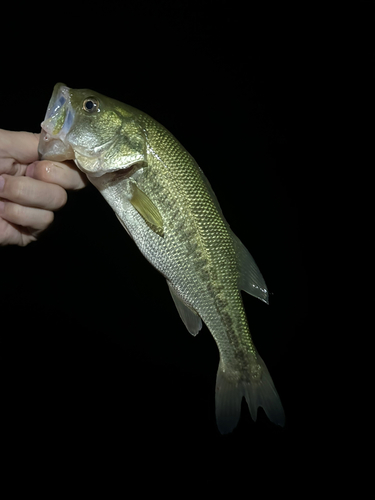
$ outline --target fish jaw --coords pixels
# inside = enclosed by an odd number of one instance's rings
[[[53,93],[48,106],[44,121],[41,124],[41,133],[38,148],[39,156],[41,160],[48,160],[63,161],[75,158],[75,154],[73,149],[66,138],[72,126],[74,119],[74,111],[71,105],[70,96],[70,89],[63,84],[59,83],[55,85]]]

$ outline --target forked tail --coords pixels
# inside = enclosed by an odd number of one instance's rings
[[[251,364],[249,372],[238,375],[232,370],[224,369],[221,360],[218,368],[216,384],[216,419],[218,428],[221,434],[225,434],[231,432],[236,426],[240,418],[242,397],[245,397],[247,403],[253,420],[256,421],[258,407],[262,407],[270,421],[280,426],[284,426],[285,420],[284,411],[280,399],[267,368],[261,357],[258,354],[255,362]]]

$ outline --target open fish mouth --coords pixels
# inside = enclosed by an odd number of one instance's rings
[[[41,124],[42,130],[38,150],[40,159],[54,160],[59,161],[74,159],[75,155],[73,150],[66,139],[67,135],[71,129],[74,119],[74,112],[70,102],[70,89],[63,84],[57,84],[50,100],[44,120]]]

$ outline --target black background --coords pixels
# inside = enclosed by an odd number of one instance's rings
[[[7,247],[0,248],[2,395],[2,410],[7,422],[4,431],[12,449],[10,463],[46,469],[51,477],[84,475],[83,470],[110,464],[114,475],[130,485],[139,480],[140,487],[167,488],[173,477],[183,489],[199,480],[203,487],[246,484],[269,472],[271,481],[264,483],[264,494],[275,484],[294,489],[293,479],[309,470],[305,460],[316,450],[316,419],[323,418],[330,427],[329,409],[319,407],[319,389],[310,382],[317,369],[317,338],[313,323],[318,311],[312,307],[309,277],[316,241],[309,222],[314,177],[322,166],[312,160],[319,145],[327,141],[332,110],[326,104],[331,87],[329,75],[340,40],[329,40],[339,14],[298,4],[263,3],[166,1],[151,3],[65,6],[41,9],[36,24],[28,19],[36,13],[9,14],[10,35],[3,42],[1,90],[2,96],[0,128],[38,132],[55,82],[61,81],[73,88],[90,88],[144,110],[168,128],[197,160],[213,186],[229,224],[256,259],[271,292],[269,307],[248,296],[243,296],[253,338],[272,375],[285,408],[287,424],[283,430],[272,425],[260,410],[257,423],[253,424],[245,404],[238,428],[229,436],[220,436],[215,425],[214,393],[218,356],[216,345],[205,327],[195,339],[189,335],[179,318],[164,280],[144,259],[94,187],[70,194],[67,206],[57,213],[54,224],[39,241],[25,248]],[[367,2],[359,19],[365,19]]]

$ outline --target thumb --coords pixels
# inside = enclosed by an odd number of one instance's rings
[[[88,182],[86,175],[81,172],[75,165],[73,161],[59,162],[53,162],[49,160],[44,160],[40,161],[36,161],[28,166],[25,175],[29,177],[49,183],[57,184],[67,190],[79,190],[86,186]]]

